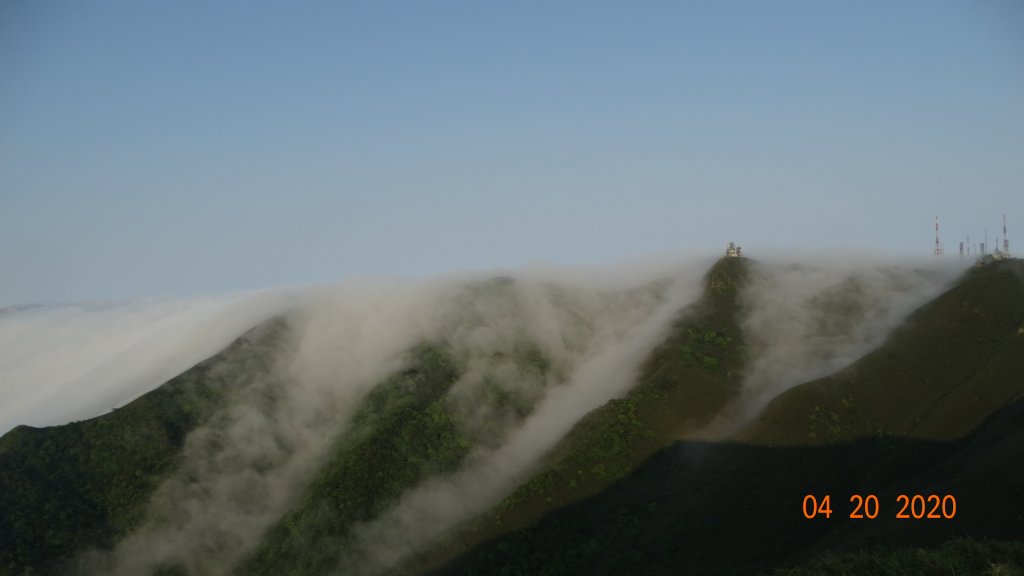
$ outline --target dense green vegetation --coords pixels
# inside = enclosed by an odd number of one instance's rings
[[[98,418],[47,428],[17,427],[0,439],[0,554],[0,574],[62,573],[59,563],[78,550],[87,547],[108,547],[140,522],[149,497],[159,482],[173,471],[187,433],[210,418],[231,393],[241,371],[269,371],[273,350],[287,329],[281,320],[273,320],[240,338],[222,352],[123,407]]]
[[[843,553],[828,552],[816,559],[796,567],[779,569],[772,573],[776,576],[849,576],[856,575],[899,576],[910,574],[925,576],[967,575],[990,576],[1024,576],[1024,542],[1018,541],[975,540],[968,538],[956,538],[933,548],[910,547],[891,550],[882,548]]]
[[[706,291],[701,299],[680,312],[665,340],[653,351],[642,366],[636,386],[623,398],[614,399],[587,415],[554,448],[539,472],[482,517],[457,530],[443,545],[410,563],[414,572],[425,565],[434,565],[465,550],[470,546],[505,532],[528,525],[549,511],[597,493],[630,472],[659,449],[708,424],[739,392],[745,360],[742,335],[737,323],[738,293],[746,279],[749,263],[746,259],[727,258],[719,261],[705,276]]]
[[[472,447],[498,433],[489,427],[468,426],[449,392],[460,376],[460,370],[450,351],[444,345],[421,345],[410,353],[406,369],[375,387],[361,405],[350,426],[341,436],[301,499],[264,538],[259,549],[235,571],[239,574],[323,574],[333,572],[345,550],[352,525],[369,520],[396,502],[401,495],[431,476],[454,472]],[[520,419],[532,410],[533,402],[485,378],[473,391],[472,401],[495,414],[507,412]],[[514,353],[513,361],[522,373],[542,374],[548,370],[548,362],[538,349],[523,345]]]
[[[909,436],[928,439],[958,439],[971,431],[995,410],[1018,398],[1024,391],[1021,375],[1024,371],[1024,296],[1024,260],[1010,260],[972,269],[961,283],[915,312],[905,325],[890,336],[885,346],[831,376],[793,388],[772,401],[755,424],[736,440],[768,445],[825,444],[872,436]]]
[[[684,442],[665,448],[621,481],[589,499],[557,510],[530,527],[488,542],[440,571],[444,574],[679,574],[681,569],[687,574],[750,574],[766,572],[783,565],[801,567],[823,553],[850,553],[866,548],[931,547],[963,534],[1006,541],[1022,540],[1021,510],[1024,498],[1016,481],[1024,472],[1024,461],[1007,456],[1022,453],[1024,431],[1009,433],[1007,428],[1018,426],[1024,410],[1024,401],[993,417],[976,434],[957,442],[930,442],[918,440],[871,439],[822,447],[761,447],[726,443]],[[897,520],[897,494],[952,494],[958,499],[958,512],[952,520],[917,519]],[[850,519],[852,494],[877,494],[881,511],[876,519]],[[805,518],[801,506],[806,495],[831,495],[832,517]],[[912,450],[918,455],[905,469],[893,470],[884,463],[894,447]],[[995,478],[1006,478],[1005,482],[992,487]],[[993,492],[994,499],[985,500],[985,492]]]
[[[448,352],[440,347],[422,346],[412,352],[408,367],[373,389],[298,504],[267,534],[260,549],[236,571],[240,574],[323,574],[335,569],[348,530],[356,522],[368,520],[408,489],[430,475],[452,471],[468,451],[469,443],[458,431],[445,402],[445,394],[458,378],[458,372]]]
[[[951,544],[933,553],[907,553],[905,548],[935,548],[960,535],[1020,542],[1024,535],[1024,428],[1024,379],[1024,264],[1011,260],[971,271],[960,284],[922,308],[881,348],[833,376],[798,386],[771,403],[761,417],[727,443],[683,442],[663,449],[619,482],[591,498],[554,511],[535,524],[487,542],[442,570],[451,574],[679,574],[750,574],[787,564],[805,574],[851,562],[846,574],[872,574],[888,566],[931,566],[929,558],[941,558],[942,565],[998,573],[1020,568],[1019,546]],[[897,519],[899,494],[952,495],[960,505],[954,519]],[[851,518],[853,494],[877,494],[882,512],[873,520]],[[832,518],[805,519],[800,506],[806,495],[831,495]],[[881,546],[894,552],[871,565],[858,550]]]
[[[1018,574],[1024,570],[1024,378],[1024,262],[1006,261],[971,270],[958,285],[920,309],[877,350],[832,375],[796,387],[775,398],[757,419],[724,442],[695,441],[692,434],[710,423],[737,398],[749,355],[738,321],[749,261],[724,258],[707,273],[704,297],[678,314],[667,335],[642,364],[634,388],[583,417],[547,456],[529,480],[487,513],[454,530],[449,539],[399,570],[408,574],[433,569],[452,574],[950,574]],[[458,385],[467,369],[448,345],[434,342],[411,350],[404,368],[371,389],[293,505],[235,571],[239,574],[323,574],[333,572],[353,541],[353,527],[377,516],[426,479],[456,471],[472,448],[498,444],[508,429],[531,413],[552,369],[542,352],[526,343],[493,358],[494,373],[477,365],[472,387]],[[154,391],[101,418],[44,429],[18,427],[0,441],[0,575],[62,573],[61,562],[85,547],[109,547],[142,521],[151,492],[176,469],[187,434],[216,416],[248,378],[267,375],[286,326],[274,320]],[[897,520],[898,494],[953,495],[959,502],[956,517],[948,520]],[[856,282],[848,282],[811,304],[841,316],[857,315]],[[877,494],[882,511],[875,520],[850,519],[851,494]],[[801,505],[806,495],[831,495],[832,518],[805,519]],[[478,290],[506,289],[512,280],[499,280]],[[185,574],[183,566],[167,565],[159,574]],[[843,317],[828,329],[845,330]]]
[[[659,448],[708,423],[738,393],[743,364],[742,335],[737,323],[737,288],[743,281],[748,264],[746,259],[721,259],[707,274],[705,296],[680,313],[668,336],[651,354],[641,369],[637,385],[623,398],[610,401],[581,420],[554,449],[544,470],[520,488],[496,508],[497,522],[521,509],[547,510],[556,502],[562,504],[596,492],[630,471]]]

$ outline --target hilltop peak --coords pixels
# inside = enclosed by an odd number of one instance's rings
[[[708,271],[705,276],[706,295],[722,297],[735,295],[740,287],[747,281],[751,260],[741,256],[724,256],[717,261]]]

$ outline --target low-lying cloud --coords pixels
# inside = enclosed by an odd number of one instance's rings
[[[235,381],[233,403],[187,437],[181,467],[152,497],[146,523],[109,552],[92,551],[79,558],[79,568],[88,573],[141,574],[166,564],[179,564],[193,574],[223,574],[254,548],[263,533],[288,509],[371,388],[401,368],[409,350],[424,342],[445,343],[461,370],[461,378],[448,393],[462,423],[479,442],[456,473],[423,481],[377,517],[356,527],[340,569],[345,573],[378,573],[430,545],[451,528],[481,512],[509,493],[584,414],[629,390],[640,364],[664,335],[676,313],[701,295],[701,279],[715,259],[679,256],[587,269],[532,266],[503,275],[477,273],[422,280],[363,280],[293,291],[272,291],[221,299],[145,302],[95,309],[75,307],[21,310],[0,314],[0,393],[13,400],[0,411],[4,431],[17,423],[49,424],[101,414],[132,399],[214,353],[249,328],[275,316],[286,318],[289,329],[258,371],[245,361],[224,368]],[[835,371],[876,346],[912,310],[939,292],[959,270],[850,254],[772,256],[755,263],[741,299],[743,329],[751,360],[742,398],[705,433],[722,436],[787,387]],[[525,397],[534,408],[523,418],[509,418],[476,399],[484,382]],[[511,359],[526,347],[543,355],[549,368],[542,374],[524,374]]]
[[[946,289],[967,265],[964,261],[905,258],[889,255],[847,251],[843,252],[773,254],[752,263],[749,282],[741,296],[741,324],[750,359],[740,399],[726,410],[699,436],[710,439],[721,439],[755,417],[772,398],[794,386],[835,372],[881,345],[887,337],[911,312]]]
[[[284,291],[266,291],[240,295],[201,299],[136,301],[104,306],[77,305],[3,310],[0,316],[0,435],[17,425],[48,426],[97,416],[123,405],[219,351],[244,331],[290,307],[293,295]]]
[[[188,437],[181,470],[159,488],[150,503],[149,522],[108,553],[95,551],[80,558],[80,568],[89,573],[139,574],[167,564],[180,564],[193,574],[225,573],[257,544],[260,534],[282,515],[371,388],[399,369],[408,350],[423,342],[445,343],[463,374],[449,393],[462,421],[471,427],[495,420],[487,405],[464,402],[483,382],[529,396],[540,402],[536,410],[519,429],[489,437],[462,476],[461,486],[485,481],[500,491],[516,478],[586,412],[629,388],[636,366],[661,335],[675,311],[700,293],[700,279],[710,262],[660,259],[608,269],[563,269],[534,266],[501,278],[479,273],[416,281],[358,281],[309,289],[286,315],[292,334],[277,351],[270,374],[238,373],[240,396],[228,409]],[[537,349],[550,366],[545,378],[521,380],[506,359],[514,357],[524,344]],[[446,522],[455,523],[489,500],[489,494],[464,493],[468,505],[451,509]],[[421,500],[436,501],[429,484]],[[450,495],[452,482],[436,484]],[[427,530],[423,543],[436,535],[436,530]]]

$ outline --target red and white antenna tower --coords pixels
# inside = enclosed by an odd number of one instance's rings
[[[935,217],[935,239],[934,256],[942,256],[943,252],[940,242],[939,235],[939,224],[938,216]]]
[[[1003,249],[1004,255],[1009,256],[1009,245],[1007,237],[1006,222],[1006,216],[1004,212],[1003,217]]]

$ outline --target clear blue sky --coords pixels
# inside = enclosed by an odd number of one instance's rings
[[[518,266],[533,261],[583,265],[681,249],[714,249],[736,239],[754,256],[759,246],[784,247],[805,243],[931,252],[933,215],[942,216],[947,253],[965,235],[994,237],[1003,211],[1009,215],[1011,248],[1024,253],[1024,3],[1017,0],[885,2],[487,2],[117,2],[9,0],[0,4],[0,304],[119,299],[150,295],[190,295],[329,281],[357,275],[422,275],[462,269]]]

